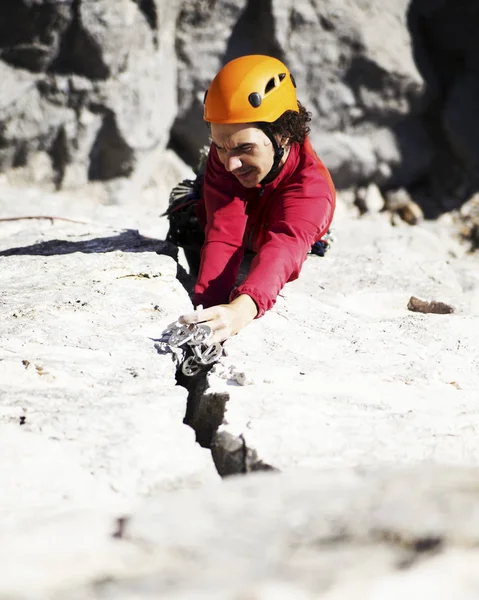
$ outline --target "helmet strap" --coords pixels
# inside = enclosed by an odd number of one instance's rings
[[[272,166],[270,170],[263,180],[267,179],[274,176],[279,167],[280,162],[284,155],[285,149],[279,145],[274,135],[270,132],[268,127],[261,128],[265,134],[270,140],[273,146],[274,154],[273,162]]]
[[[271,135],[270,138],[272,142],[274,150],[274,159],[272,167],[270,171],[270,174],[274,172],[278,169],[279,165],[280,162],[284,155],[284,151],[285,151],[283,147],[279,145],[277,141],[273,135]]]

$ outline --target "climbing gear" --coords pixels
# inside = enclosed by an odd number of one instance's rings
[[[331,248],[331,244],[335,242],[336,240],[331,229],[326,232],[326,233],[321,240],[318,241],[313,244],[310,250],[310,254],[313,254],[322,257],[324,257],[327,251]]]
[[[278,169],[281,161],[284,155],[285,149],[279,145],[274,135],[269,128],[267,123],[265,123],[260,125],[263,132],[270,140],[273,146],[274,154],[272,167],[265,177],[264,180],[273,175]]]
[[[191,246],[195,248],[201,248],[204,241],[204,230],[198,222],[196,211],[198,201],[202,198],[202,192],[204,175],[209,149],[207,145],[200,150],[200,155],[198,163],[194,171],[196,175],[196,179],[185,179],[174,187],[170,193],[168,209],[160,216],[167,216],[170,225],[166,240],[180,247],[187,248]]]
[[[204,230],[198,220],[197,213],[197,205],[202,196],[204,174],[209,147],[205,146],[200,151],[200,158],[194,171],[196,175],[196,179],[186,179],[177,184],[170,192],[168,209],[161,216],[168,217],[169,225],[166,241],[184,249],[185,256],[189,265],[191,274],[198,275],[200,263],[200,253],[205,237]]]
[[[318,256],[323,257],[329,248],[329,247],[328,243],[322,240],[319,240],[313,244],[311,248],[310,253]]]
[[[204,97],[204,120],[213,123],[233,123],[274,122],[285,112],[289,110],[300,112],[296,96],[296,83],[288,69],[281,61],[269,56],[259,55],[248,55],[230,61],[220,70],[213,80]]]
[[[170,193],[169,208],[160,216],[167,216],[169,223],[169,229],[166,238],[166,240],[180,247],[187,248],[191,246],[201,248],[204,241],[204,230],[199,224],[196,212],[197,204],[202,196],[202,186],[203,176],[199,176],[194,180],[186,179],[175,186]]]
[[[202,324],[191,324],[189,325],[176,322],[169,325],[163,333],[166,338],[166,342],[171,348],[176,349],[186,344],[185,351],[189,355],[182,362],[181,370],[184,375],[189,377],[197,375],[201,370],[215,362],[220,358],[223,353],[223,346],[219,343],[208,344],[212,334],[212,330],[208,325]]]

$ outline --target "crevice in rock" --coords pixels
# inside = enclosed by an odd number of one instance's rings
[[[70,160],[67,138],[64,127],[61,127],[50,149],[50,154],[54,171],[54,183],[57,189],[60,188],[64,178],[66,168]]]
[[[17,145],[14,152],[14,156],[12,166],[14,168],[24,167],[27,163],[28,157],[28,146],[26,142],[22,142]]]
[[[177,384],[188,390],[187,407],[183,422],[195,431],[196,441],[204,448],[210,449],[213,461],[218,473],[222,477],[260,471],[277,471],[278,469],[262,461],[255,450],[247,445],[243,435],[235,436],[219,429],[224,422],[226,405],[230,398],[228,393],[217,393],[209,391],[208,378],[208,372],[204,371],[193,377],[186,377],[179,368],[176,375]]]
[[[140,10],[144,16],[153,34],[153,41],[155,48],[158,48],[158,14],[156,5],[154,0],[133,0],[138,6]]]
[[[278,469],[260,459],[255,449],[248,447],[247,443],[243,435],[235,436],[225,431],[217,431],[212,441],[211,448],[213,460],[216,468],[221,477],[260,471],[278,471]]]
[[[57,2],[27,2],[23,0],[2,0],[2,8],[0,16],[0,58],[12,65],[34,72],[42,72],[47,68],[50,62],[56,56],[62,35],[69,25],[72,17],[71,0],[65,0],[61,3]]]
[[[439,537],[434,536],[426,537],[412,540],[410,551],[406,557],[401,560],[397,565],[398,570],[406,570],[417,566],[419,562],[421,562],[426,559],[431,558],[441,553],[444,548],[444,540]]]
[[[406,537],[400,534],[398,530],[372,530],[372,538],[375,543],[384,543],[389,546],[393,546],[405,552],[397,565],[398,569],[403,570],[415,567],[419,562],[437,555],[443,551],[446,540],[439,535],[432,534],[428,535]]]
[[[260,3],[256,0],[248,0],[246,7],[241,16],[236,23],[231,33],[225,55],[223,59],[223,65],[235,58],[249,54],[263,54],[271,56],[283,61],[285,60],[284,53],[276,37],[275,30],[275,20],[272,7],[272,0],[264,0]]]
[[[177,384],[182,386],[188,391],[187,406],[185,416],[183,422],[195,431],[196,441],[204,448],[210,448],[214,437],[217,430],[224,420],[226,402],[230,399],[228,393],[208,393],[207,371],[202,371],[197,375],[193,377],[186,377],[179,368],[176,375]]]
[[[92,181],[105,181],[119,177],[127,177],[131,175],[135,166],[135,153],[128,145],[120,134],[114,115],[111,111],[105,110],[103,121],[89,155],[89,161],[88,178]]]
[[[110,74],[110,70],[103,60],[101,48],[97,42],[89,35],[82,25],[80,10],[81,0],[73,0],[72,6],[73,12],[73,18],[67,30],[63,36],[58,55],[56,59],[52,64],[49,71],[53,73],[66,74],[76,74],[94,80],[104,80],[108,78]]]
[[[414,540],[414,551],[418,554],[422,553],[437,552],[441,550],[443,545],[444,541],[443,539],[437,536],[428,536]]]
[[[479,125],[477,119],[477,106],[479,102],[479,43],[476,32],[479,25],[479,6],[476,0],[444,0],[440,2],[426,2],[422,0],[411,0],[408,12],[408,22],[416,64],[427,85],[423,120],[435,151],[432,164],[424,178],[408,190],[428,218],[435,218],[444,212],[459,208],[479,187]]]

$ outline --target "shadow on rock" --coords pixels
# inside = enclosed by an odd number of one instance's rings
[[[479,189],[478,167],[479,163],[479,126],[477,116],[477,107],[479,100],[479,70],[477,62],[479,43],[476,33],[479,22],[479,6],[476,0],[411,0],[408,11],[408,25],[411,37],[413,54],[418,69],[427,84],[427,90],[424,96],[421,118],[433,148],[431,161],[422,178],[418,178],[409,190],[413,198],[422,208],[426,218],[436,218],[445,212],[458,209]]]
[[[38,243],[27,246],[11,248],[0,252],[0,256],[31,255],[49,256],[70,254],[76,252],[89,253],[105,253],[119,250],[126,252],[153,252],[170,256],[176,260],[177,256],[177,248],[168,242],[146,237],[139,234],[137,230],[125,230],[117,235],[109,237],[103,237],[79,241],[72,241],[56,239]]]
[[[28,246],[16,247],[0,251],[0,257],[17,256],[49,256],[73,254],[77,252],[89,254],[94,253],[106,253],[115,251],[132,252],[151,252],[171,257],[177,264],[177,279],[191,298],[193,293],[194,280],[178,262],[178,247],[167,241],[141,236],[137,230],[129,229],[108,237],[101,237],[79,241],[74,241],[55,239],[37,243]]]

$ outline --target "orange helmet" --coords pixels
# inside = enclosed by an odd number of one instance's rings
[[[296,96],[296,85],[293,77],[285,65],[280,61],[272,57],[260,55],[249,55],[232,60],[223,67],[215,77],[205,95],[204,102],[204,120],[213,123],[229,123],[274,122],[285,112],[289,110],[299,112],[298,104]]]

